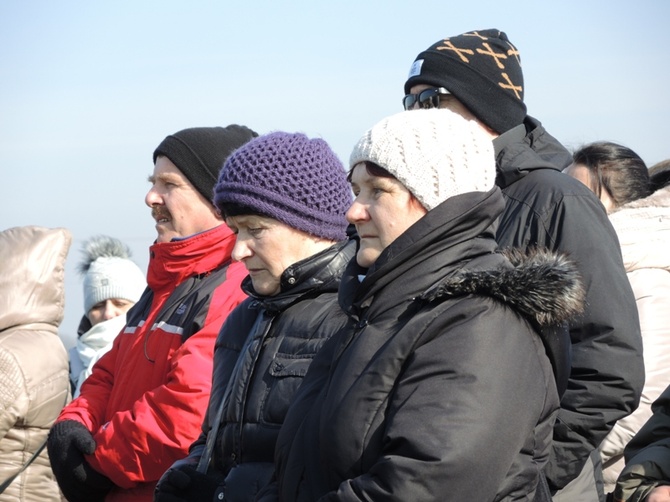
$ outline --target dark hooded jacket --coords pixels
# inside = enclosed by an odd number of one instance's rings
[[[197,463],[206,450],[207,437],[219,413],[220,418],[208,473],[226,479],[215,494],[230,502],[253,501],[256,494],[270,479],[274,471],[274,449],[276,438],[291,400],[314,356],[328,338],[346,323],[346,315],[337,307],[337,293],[342,273],[355,252],[355,241],[346,241],[335,245],[314,256],[290,266],[282,275],[280,292],[273,296],[257,296],[248,276],[243,282],[242,288],[250,297],[231,313],[221,330],[215,348],[212,392],[201,436],[192,447],[187,462]]]
[[[371,269],[362,271],[353,259],[343,276],[339,302],[349,316],[347,327],[327,342],[312,364],[283,424],[277,443],[276,481],[267,487],[259,500],[306,501],[324,500],[445,501],[533,500],[549,452],[553,425],[560,401],[543,337],[554,337],[553,345],[570,345],[566,329],[539,333],[534,327],[558,325],[579,308],[581,287],[574,268],[565,260],[541,255],[515,264],[496,251],[495,222],[505,203],[498,187],[486,193],[475,192],[454,196],[425,215],[384,250]],[[359,274],[368,273],[359,284]]]
[[[526,249],[539,246],[568,255],[575,263],[586,287],[585,312],[570,324],[573,368],[554,431],[554,444],[546,474],[552,490],[560,489],[579,474],[590,453],[596,449],[618,419],[625,417],[637,408],[644,381],[641,335],[635,299],[626,275],[616,234],[600,201],[580,182],[560,171],[572,162],[569,152],[534,119],[528,116],[525,123],[507,132],[494,140],[498,170],[497,184],[502,188],[505,199],[505,207],[496,236],[500,246]]]

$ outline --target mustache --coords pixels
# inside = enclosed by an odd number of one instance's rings
[[[154,219],[157,220],[165,218],[165,219],[169,219],[171,216],[168,210],[163,207],[153,207],[151,211],[151,214]]]

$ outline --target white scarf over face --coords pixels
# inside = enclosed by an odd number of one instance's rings
[[[126,315],[123,314],[97,324],[78,338],[75,350],[71,350],[70,354],[71,360],[71,379],[75,385],[74,397],[78,396],[83,381],[92,373],[92,369],[95,363],[107,352],[111,349],[114,340],[126,324]],[[80,364],[73,360],[75,357],[79,359]]]

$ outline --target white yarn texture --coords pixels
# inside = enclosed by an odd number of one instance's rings
[[[446,109],[421,109],[400,112],[383,119],[365,133],[354,148],[350,157],[350,168],[363,161],[372,162],[385,169],[401,182],[419,201],[427,210],[431,210],[451,197],[468,192],[487,192],[495,186],[496,170],[492,140],[479,124]]]

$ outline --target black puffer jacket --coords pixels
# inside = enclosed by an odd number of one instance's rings
[[[559,404],[555,381],[541,338],[532,326],[558,325],[580,308],[581,288],[574,268],[564,260],[538,255],[529,262],[513,264],[496,251],[495,222],[503,207],[502,193],[497,188],[487,193],[471,193],[453,197],[427,214],[386,248],[361,284],[357,278],[361,271],[353,260],[345,273],[340,291],[340,303],[350,317],[347,328],[330,339],[313,362],[281,429],[277,445],[277,480],[263,491],[260,500],[305,501],[325,500],[454,501],[532,500],[549,452],[553,424]],[[563,347],[570,345],[566,330],[551,332]]]
[[[346,317],[337,306],[337,292],[342,272],[355,253],[355,242],[350,241],[337,244],[319,254],[290,266],[282,276],[280,294],[264,298],[256,295],[248,276],[241,286],[250,297],[229,315],[219,334],[215,348],[212,392],[202,434],[191,449],[189,460],[197,461],[203,453],[208,433],[223,400],[224,404],[209,471],[225,477],[225,485],[219,489],[228,502],[253,500],[258,490],[268,482],[274,470],[274,447],[277,435],[291,400],[316,352],[330,336],[344,325]]]
[[[560,489],[578,475],[591,452],[599,445],[617,420],[626,416],[637,408],[644,381],[641,336],[635,299],[624,269],[618,239],[601,203],[582,183],[560,172],[556,165],[562,168],[571,163],[571,156],[563,146],[545,131],[538,121],[528,117],[525,124],[509,131],[495,140],[498,169],[497,184],[503,189],[506,204],[496,236],[500,246],[526,249],[538,246],[568,255],[576,264],[586,287],[586,306],[584,314],[571,323],[573,369],[556,424],[552,455],[546,473],[551,489]]]

